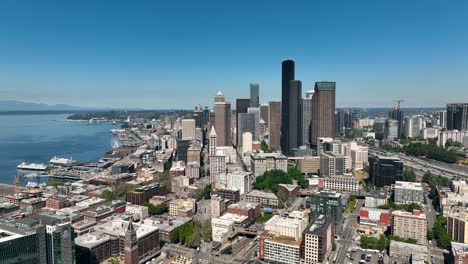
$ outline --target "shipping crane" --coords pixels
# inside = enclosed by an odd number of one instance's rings
[[[16,175],[14,180],[15,186],[15,195],[18,196],[19,194],[19,180],[22,174],[22,170],[23,169],[19,168],[18,169],[17,175]]]
[[[397,100],[393,100],[393,102],[397,102],[398,106],[397,107],[398,111],[400,108],[400,103],[404,102],[404,100],[398,99]]]

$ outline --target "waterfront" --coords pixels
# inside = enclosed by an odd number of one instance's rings
[[[67,114],[49,114],[45,115],[0,115],[0,183],[13,183],[13,179],[17,172],[16,166],[23,161],[30,163],[48,163],[53,156],[57,156],[74,159],[80,161],[96,162],[105,152],[111,148],[111,140],[112,136],[110,129],[118,127],[109,123],[99,123],[91,124],[87,122],[74,122],[66,121]],[[42,182],[48,179],[41,179]]]

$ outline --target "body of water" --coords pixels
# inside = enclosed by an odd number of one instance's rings
[[[102,155],[111,148],[111,140],[112,136],[110,129],[119,127],[108,123],[103,123],[91,124],[87,122],[74,122],[66,121],[67,114],[47,114],[43,115],[0,115],[0,183],[14,183],[14,177],[17,173],[17,165],[24,161],[28,163],[43,163],[47,164],[51,158],[55,156],[67,158],[72,158],[79,161],[97,162]],[[29,181],[35,181],[33,178]]]

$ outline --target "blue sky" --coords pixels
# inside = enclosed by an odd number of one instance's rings
[[[232,103],[237,98],[248,97],[250,82],[259,82],[261,102],[281,99],[281,60],[292,57],[296,62],[296,78],[303,82],[303,91],[312,89],[315,81],[328,80],[337,82],[337,106],[385,107],[394,106],[393,99],[405,99],[405,107],[442,106],[449,102],[468,100],[468,1],[415,0],[409,1],[332,1],[172,1],[36,0],[1,0],[0,5],[0,100],[8,99],[48,103],[63,103],[81,106],[104,107],[191,108],[196,104],[212,105],[212,97],[221,89]]]

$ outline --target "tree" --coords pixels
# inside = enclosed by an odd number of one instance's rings
[[[203,191],[202,196],[206,199],[210,199],[211,197],[211,187],[208,183],[204,188]]]
[[[375,135],[375,139],[378,140],[383,140],[384,138],[384,133],[382,132],[376,132]]]
[[[416,182],[416,175],[412,167],[409,171],[406,167],[403,173],[403,181],[412,182]]]
[[[152,204],[148,203],[145,203],[145,205],[146,207],[147,205],[149,214],[154,215],[158,215],[163,214],[169,211],[169,207],[166,203],[162,203],[156,206]]]
[[[265,153],[271,153],[272,151],[268,146],[264,140],[262,140],[261,145],[261,150]]]
[[[207,242],[211,241],[212,237],[212,232],[211,219],[208,219],[203,222],[203,240]]]

